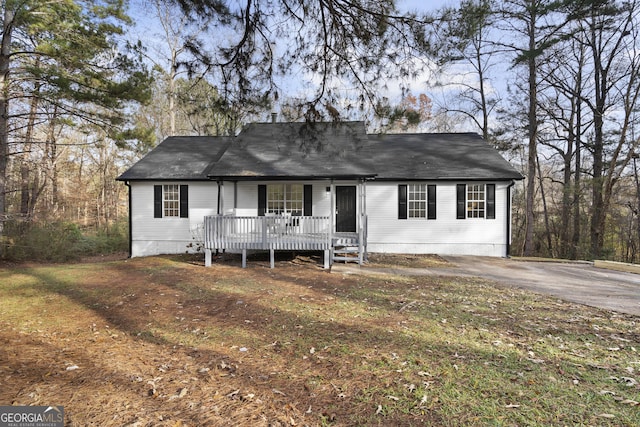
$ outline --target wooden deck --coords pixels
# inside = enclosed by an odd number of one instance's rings
[[[204,217],[204,232],[205,266],[211,266],[211,251],[221,251],[226,250],[241,251],[243,256],[243,269],[246,265],[246,250],[269,250],[271,254],[271,266],[274,267],[274,250],[295,250],[324,251],[325,259],[325,268],[329,268],[333,248],[340,246],[353,246],[362,248],[361,233],[331,233],[331,222],[329,216],[241,216],[215,215]],[[362,255],[358,260],[362,261]]]
[[[206,256],[205,264],[210,265],[210,254],[212,250],[241,250],[243,255],[243,269],[246,265],[246,250],[269,250],[271,254],[271,262],[272,268],[274,263],[273,250],[321,250],[325,252],[325,264],[328,268],[331,244],[330,221],[329,217],[281,216],[233,216],[217,215],[215,216],[207,216],[204,221],[205,239],[204,243]]]

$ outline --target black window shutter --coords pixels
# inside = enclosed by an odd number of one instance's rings
[[[427,219],[436,219],[436,185],[427,185]]]
[[[495,219],[495,184],[486,184],[486,219]]]
[[[267,200],[267,192],[266,185],[258,185],[258,216],[265,216]]]
[[[179,198],[180,212],[179,214],[180,218],[189,218],[189,212],[188,189],[188,185],[179,185]]]
[[[457,202],[457,214],[456,219],[466,219],[466,184],[457,184],[456,187],[457,199],[456,204]]]
[[[304,185],[304,192],[303,196],[304,206],[303,215],[306,216],[312,216],[312,204],[313,206],[312,199],[312,185]]]
[[[398,219],[407,219],[407,185],[398,185]]]
[[[154,218],[162,218],[163,208],[163,189],[162,185],[154,185]]]

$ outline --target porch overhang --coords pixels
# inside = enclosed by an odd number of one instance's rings
[[[264,176],[248,175],[218,175],[212,174],[208,176],[208,179],[216,181],[295,181],[307,181],[336,180],[342,181],[361,180],[374,180],[377,174],[357,175],[359,174],[349,175],[333,175],[329,176],[325,175],[298,175],[294,176],[286,175]]]

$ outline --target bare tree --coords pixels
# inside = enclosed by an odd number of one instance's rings
[[[169,128],[167,133],[161,136],[171,136],[177,134],[176,122],[178,98],[180,94],[177,86],[179,78],[187,77],[188,73],[194,76],[196,80],[203,77],[204,68],[194,62],[195,58],[190,54],[189,49],[198,39],[206,34],[210,27],[211,19],[199,19],[191,13],[184,13],[172,0],[144,0],[142,5],[151,7],[155,19],[150,22],[158,25],[161,29],[161,33],[157,34],[159,43],[145,45],[141,52],[154,64],[154,68],[159,71],[159,78],[165,82],[161,87],[166,91],[166,99],[167,113],[169,120]]]
[[[631,126],[637,120],[636,113],[639,95],[640,59],[636,54],[639,46],[638,5],[636,1],[626,2],[605,2],[596,1],[588,3],[583,12],[584,40],[589,51],[593,67],[591,79],[594,87],[592,95],[583,98],[593,117],[594,125],[594,139],[588,147],[593,157],[592,202],[590,217],[590,229],[591,257],[598,257],[602,255],[606,225],[607,212],[610,206],[613,189],[620,178],[622,172],[630,162],[638,141],[632,141],[628,139]],[[617,118],[614,123],[608,123],[607,115],[615,110]],[[614,127],[608,129],[608,124]]]
[[[541,139],[541,143],[561,159],[562,179],[560,183],[562,187],[559,234],[560,247],[557,252],[563,257],[576,258],[579,244],[581,223],[580,206],[582,197],[581,180],[581,140],[591,123],[584,120],[582,112],[582,98],[589,89],[585,87],[584,78],[586,71],[586,48],[579,39],[583,35],[578,33],[573,37],[556,45],[548,51],[543,62],[541,83],[543,88],[543,95],[540,101],[540,108],[545,122],[550,124],[546,129],[546,137]]]
[[[454,93],[448,93],[446,103],[443,107],[444,112],[462,115],[476,125],[485,140],[491,141],[490,116],[498,104],[499,98],[489,78],[490,70],[495,66],[502,49],[495,41],[495,3],[491,0],[463,0],[458,9],[446,9],[440,12],[442,19],[439,34],[442,42],[435,46],[441,67],[438,71],[440,81],[436,84],[451,88]],[[451,73],[451,65],[470,69],[461,78],[449,81]],[[454,100],[460,100],[463,105],[456,107]],[[461,88],[458,92],[454,88]]]

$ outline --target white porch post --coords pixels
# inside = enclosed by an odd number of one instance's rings
[[[367,203],[367,181],[365,177],[363,180],[363,211],[361,219],[362,219],[363,235],[362,249],[361,253],[362,261],[367,261],[367,246],[366,241],[368,238],[368,226]]]
[[[358,189],[360,205],[360,212],[358,224],[358,261],[359,265],[363,265],[363,240],[364,236],[363,229],[364,225],[365,205],[365,183],[364,179],[360,179],[358,185]]]
[[[333,239],[335,227],[336,204],[335,197],[335,186],[334,181],[335,180],[331,179],[330,186],[330,206],[331,206],[329,218],[329,227],[330,225],[329,234],[329,242],[330,248],[329,252],[330,264],[332,264],[333,256]]]
[[[224,214],[225,205],[224,202],[224,181],[218,181],[219,203],[220,201],[219,212],[220,214]]]
[[[367,197],[366,190],[366,183],[367,183],[366,179],[363,179],[363,206],[362,208],[363,212],[363,216],[366,216],[367,214],[367,210],[366,201]]]

